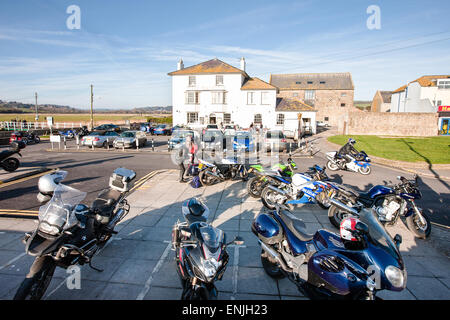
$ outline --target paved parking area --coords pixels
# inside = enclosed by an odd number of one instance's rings
[[[119,232],[93,261],[93,265],[105,271],[100,273],[85,266],[81,268],[81,289],[68,290],[65,279],[68,275],[64,269],[57,269],[44,299],[180,299],[181,288],[175,268],[174,253],[170,248],[171,229],[176,220],[181,218],[181,205],[184,200],[194,196],[201,196],[210,208],[210,222],[227,232],[227,236],[230,240],[236,235],[242,236],[245,242],[243,247],[229,247],[230,263],[222,281],[217,282],[220,299],[254,299],[258,300],[273,299],[305,299],[291,282],[285,279],[273,280],[265,274],[259,258],[260,250],[255,237],[250,230],[251,221],[260,212],[265,210],[260,200],[248,197],[244,184],[240,181],[229,181],[205,188],[194,189],[187,185],[176,182],[178,172],[168,171],[154,177],[129,196],[131,211],[124,221],[116,228]],[[408,272],[408,280],[407,289],[399,293],[391,292],[384,292],[379,295],[386,299],[450,299],[450,261],[433,246],[431,241],[415,239],[401,222],[396,227],[388,229],[392,234],[400,233],[404,239],[401,248]],[[36,225],[35,221],[6,218],[0,218],[0,299],[11,299],[32,262],[33,258],[25,255],[20,240],[24,232],[33,229]],[[337,231],[329,222],[326,212],[317,206],[308,205],[295,209],[295,214],[305,221],[308,231],[313,232],[320,228],[324,228]]]

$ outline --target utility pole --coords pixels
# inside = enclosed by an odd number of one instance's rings
[[[91,83],[91,130],[93,130],[94,126],[93,111],[93,86]]]
[[[38,95],[36,91],[35,94],[35,121],[38,121],[39,117],[38,116],[38,112],[37,101]]]

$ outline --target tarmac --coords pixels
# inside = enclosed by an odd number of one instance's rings
[[[178,219],[182,219],[181,208],[183,201],[194,196],[202,197],[210,209],[209,222],[226,232],[228,240],[239,234],[245,240],[243,246],[229,247],[230,261],[222,281],[216,283],[219,293],[219,299],[254,300],[307,300],[288,279],[275,280],[266,275],[260,261],[260,248],[250,228],[253,218],[265,210],[260,200],[248,197],[245,183],[239,180],[224,182],[211,186],[194,189],[189,184],[177,182],[178,172],[169,170],[159,173],[138,187],[128,198],[131,208],[130,212],[116,228],[119,232],[93,260],[93,265],[104,270],[100,273],[84,265],[81,269],[81,289],[69,289],[67,285],[68,273],[63,269],[58,268],[44,298],[50,300],[71,299],[105,300],[113,299],[128,300],[156,300],[181,299],[181,285],[176,272],[173,252],[170,245],[172,227]],[[399,234],[404,238],[400,248],[408,273],[407,288],[400,292],[381,291],[378,295],[384,299],[413,300],[436,299],[445,300],[450,298],[450,262],[434,240],[441,238],[440,246],[449,246],[448,230],[433,227],[429,240],[416,239],[401,222],[388,230],[392,235]],[[0,299],[11,299],[29,269],[34,258],[25,254],[21,240],[23,233],[36,228],[36,220],[0,218]],[[326,211],[315,205],[296,206],[294,214],[305,222],[308,232],[312,233],[322,228],[338,232],[329,222]]]

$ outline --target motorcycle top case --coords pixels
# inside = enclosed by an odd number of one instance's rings
[[[133,170],[131,170],[124,168],[117,168],[113,173],[111,177],[110,178],[109,185],[111,188],[121,192],[125,192],[129,190],[129,185],[131,181],[135,178],[136,174]]]
[[[267,244],[273,244],[277,243],[281,241],[283,236],[282,229],[278,222],[274,218],[267,214],[263,213],[259,214],[253,222],[251,228],[253,233],[262,241]]]

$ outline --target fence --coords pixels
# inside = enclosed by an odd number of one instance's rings
[[[33,130],[50,129],[47,122],[21,122],[5,121],[0,123],[0,129],[8,131],[24,131]],[[78,128],[82,127],[83,123],[82,122],[78,123],[73,122],[69,123],[64,122],[62,123],[55,123],[52,127],[52,129],[69,129]]]

